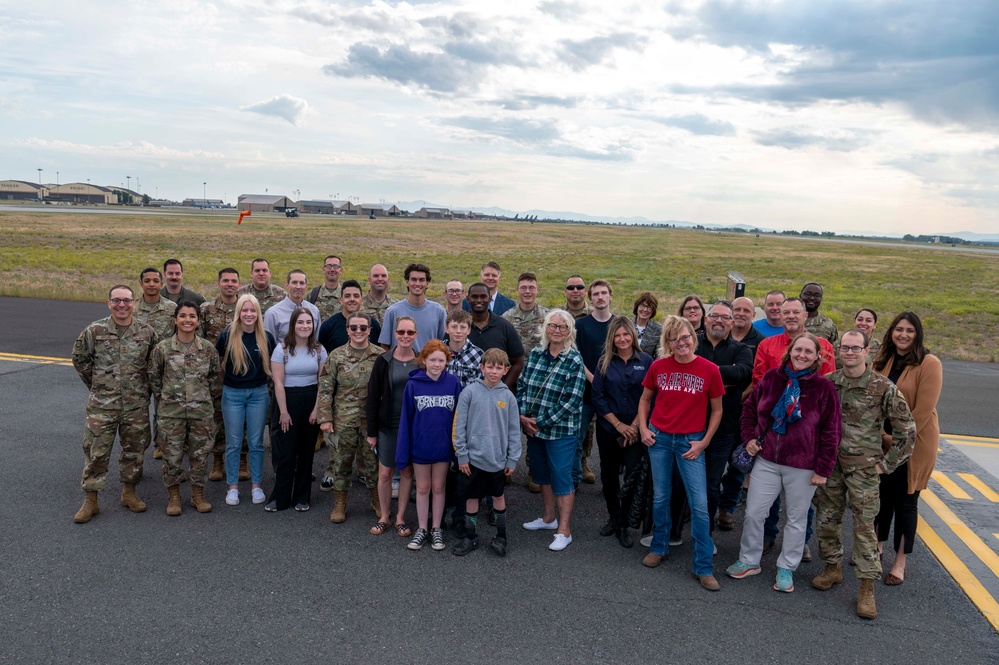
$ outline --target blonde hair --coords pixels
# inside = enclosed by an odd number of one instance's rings
[[[637,330],[633,322],[625,316],[619,316],[614,319],[608,328],[608,332],[605,341],[603,354],[598,363],[598,370],[601,375],[605,377],[613,356],[618,353],[614,340],[617,332],[623,328],[631,335],[632,340],[631,344],[632,354],[641,353],[641,349],[638,343],[638,335]]]
[[[244,294],[238,298],[235,307],[235,316],[228,329],[228,336],[225,349],[220,363],[224,368],[231,359],[234,374],[245,375],[249,372],[250,364],[249,354],[242,341],[242,326],[240,313],[244,305],[248,302],[252,304],[258,315],[254,325],[254,331],[258,349],[264,371],[267,376],[271,376],[270,356],[266,333],[263,324],[263,317],[259,302],[253,294]]]
[[[692,338],[692,351],[696,352],[698,341],[697,335],[690,321],[683,317],[674,315],[665,316],[661,334],[658,352],[660,357],[672,357],[673,354],[669,344],[669,339],[672,337],[677,338],[685,332],[690,334]]]

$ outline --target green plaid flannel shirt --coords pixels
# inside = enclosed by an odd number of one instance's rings
[[[577,436],[580,424],[584,390],[586,383],[584,366],[581,354],[574,348],[554,359],[547,349],[535,348],[530,351],[523,371],[518,380],[517,393],[518,404],[522,415],[535,418],[539,429],[536,437],[545,440],[554,440]]]

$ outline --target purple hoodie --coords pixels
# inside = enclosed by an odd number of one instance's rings
[[[771,413],[786,387],[787,379],[782,369],[778,368],[767,371],[744,404],[741,419],[741,431],[743,443],[756,438],[762,447],[759,456],[775,464],[814,471],[817,475],[829,478],[836,463],[841,434],[841,410],[838,396],[833,382],[815,372],[799,379],[801,420],[787,425],[786,432],[783,436],[772,429],[773,419]]]
[[[397,468],[404,468],[411,463],[428,464],[452,461],[452,434],[454,414],[461,387],[460,379],[445,370],[437,381],[432,380],[422,368],[411,372],[405,388],[396,451]]]

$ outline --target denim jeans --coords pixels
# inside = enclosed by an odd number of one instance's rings
[[[688,434],[668,434],[650,426],[651,431],[655,434],[655,444],[648,448],[654,486],[653,497],[653,539],[651,545],[651,553],[663,555],[668,554],[668,536],[671,526],[670,506],[673,466],[677,466],[684,483],[691,512],[691,529],[694,542],[693,572],[700,576],[712,574],[713,544],[708,523],[705,457],[702,453],[696,460],[683,459],[681,455],[689,450],[691,441],[701,440],[703,432]]]
[[[588,431],[589,425],[595,414],[592,404],[584,402],[582,406],[581,415],[581,421],[577,444],[573,460],[571,474],[574,487],[580,485],[582,474],[582,458],[584,447],[584,442]]]
[[[234,485],[238,483],[239,461],[243,436],[245,429],[248,446],[248,458],[252,483],[260,484],[262,479],[264,456],[263,435],[269,404],[269,394],[267,384],[255,388],[243,389],[224,386],[222,398],[222,411],[226,438],[225,461],[226,481],[228,485]]]

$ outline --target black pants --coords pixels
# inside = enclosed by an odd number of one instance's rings
[[[904,535],[904,554],[912,554],[918,519],[918,503],[919,491],[908,494],[908,461],[899,467],[893,473],[880,476],[880,511],[875,520],[878,542],[887,541],[890,534],[893,520],[895,526],[893,543],[895,552],[899,551],[901,541]]]
[[[641,462],[644,446],[639,440],[631,445],[623,447],[617,442],[618,435],[616,431],[607,430],[598,423],[596,427],[596,436],[599,454],[602,489],[606,504],[609,517],[616,520],[621,525],[626,525],[628,521],[626,511],[622,512],[619,496],[620,492],[620,477],[623,470],[626,478]]]
[[[310,503],[314,452],[319,429],[318,425],[309,423],[309,417],[315,405],[318,389],[318,385],[285,388],[287,410],[292,422],[287,432],[281,432],[277,407],[272,414],[272,461],[275,471],[275,485],[269,500],[276,502],[277,510],[283,510],[293,505]]]
[[[705,457],[705,469],[707,480],[707,498],[710,530],[713,534],[715,526],[715,518],[717,514],[721,491],[722,480],[733,448],[735,444],[735,435],[731,434],[720,437],[716,435],[703,453]]]

